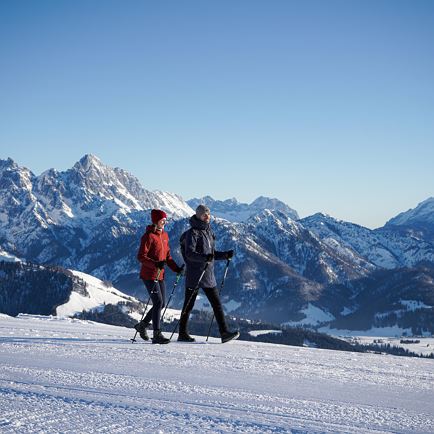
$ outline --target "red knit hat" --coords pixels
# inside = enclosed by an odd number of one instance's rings
[[[157,224],[161,219],[166,218],[167,218],[167,214],[163,211],[161,210],[153,209],[151,212],[151,219],[153,224]]]

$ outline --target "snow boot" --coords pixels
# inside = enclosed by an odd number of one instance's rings
[[[164,337],[164,336],[161,332],[161,330],[155,330],[153,335],[152,342],[154,344],[168,344],[170,341],[170,339]]]
[[[146,341],[150,340],[146,330],[149,324],[142,321],[138,323],[134,325],[134,327],[139,334],[142,339]]]
[[[195,339],[192,337],[186,332],[180,332],[178,336],[177,342],[195,342]]]
[[[240,335],[239,331],[234,331],[232,332],[229,331],[221,333],[221,339],[222,343],[225,343],[231,340],[236,339],[240,336]]]

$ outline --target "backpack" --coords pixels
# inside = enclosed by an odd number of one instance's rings
[[[180,248],[181,254],[184,260],[184,262],[186,262],[186,258],[185,251],[186,250],[185,243],[186,237],[191,228],[183,232],[179,240],[180,244]]]

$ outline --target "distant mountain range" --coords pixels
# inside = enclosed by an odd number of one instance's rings
[[[300,219],[296,211],[277,199],[260,197],[250,204],[239,203],[235,198],[221,201],[208,197],[186,201],[176,194],[145,190],[136,178],[121,169],[107,167],[94,155],[86,155],[69,170],[62,172],[51,169],[36,177],[29,169],[20,167],[12,159],[0,160],[0,257],[10,260],[16,258],[46,265],[50,264],[81,271],[111,282],[128,294],[144,298],[143,284],[138,278],[139,265],[135,259],[140,237],[149,221],[149,210],[156,207],[166,210],[171,218],[168,227],[174,257],[180,262],[178,239],[198,203],[206,203],[217,218],[212,223],[220,249],[235,248],[236,252],[222,296],[227,311],[244,317],[326,329],[368,329],[377,327],[410,332],[434,332],[434,284],[432,271],[434,266],[434,198],[427,199],[414,209],[398,215],[381,228],[373,230],[320,213]],[[219,264],[216,276],[220,278],[223,264]],[[179,290],[175,303],[182,302]],[[174,275],[168,273],[169,285]]]
[[[297,221],[299,218],[298,213],[283,202],[277,199],[273,199],[261,196],[254,200],[251,204],[241,203],[234,198],[223,201],[215,200],[211,196],[207,196],[200,198],[196,198],[186,201],[194,210],[199,204],[204,204],[211,208],[214,216],[234,222],[244,222],[254,215],[266,209],[280,211],[292,219]]]

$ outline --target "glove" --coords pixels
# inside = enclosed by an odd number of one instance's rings
[[[185,264],[181,264],[183,265],[180,267],[178,267],[177,274],[183,274],[185,266]]]
[[[158,269],[163,269],[165,265],[166,260],[165,262],[164,260],[162,261],[157,261],[155,264]]]
[[[228,250],[226,253],[225,251],[226,255],[226,259],[230,259],[232,258],[234,254],[234,250]]]
[[[206,262],[208,262],[208,263],[212,261],[214,258],[214,254],[212,253],[210,254],[208,254],[206,258]]]

